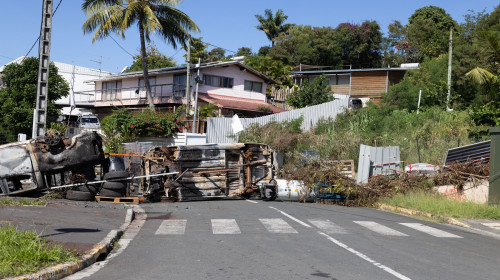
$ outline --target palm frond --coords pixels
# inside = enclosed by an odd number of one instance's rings
[[[495,75],[485,69],[478,67],[477,67],[466,73],[466,77],[479,84],[484,84],[494,79]]]

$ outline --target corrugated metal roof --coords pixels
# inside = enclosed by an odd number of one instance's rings
[[[451,149],[448,150],[444,165],[448,165],[452,164],[457,161],[460,162],[467,162],[490,158],[490,154],[491,140],[480,142],[473,144],[464,146]]]
[[[298,75],[317,74],[329,74],[344,73],[359,72],[363,72],[384,71],[404,71],[411,70],[408,68],[369,68],[365,69],[348,69],[328,70],[322,70],[302,71],[295,71],[290,73],[293,75]]]

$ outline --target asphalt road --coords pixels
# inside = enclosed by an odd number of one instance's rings
[[[140,205],[147,215],[139,215],[135,231],[126,235],[118,254],[71,277],[73,279],[299,279],[500,279],[500,241],[459,227],[426,222],[373,209],[361,208],[350,208],[328,205],[240,200],[242,201],[220,201],[146,204]]]

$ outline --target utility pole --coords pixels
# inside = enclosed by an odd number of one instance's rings
[[[194,113],[193,122],[192,133],[195,133],[197,112],[198,95],[199,83],[201,82],[200,77],[200,70],[201,62],[200,58],[198,58],[197,71],[197,75],[195,79],[196,81],[196,87],[194,103]]]
[[[37,87],[37,93],[36,106],[34,111],[33,128],[33,133],[32,138],[36,138],[45,135],[47,123],[48,84],[49,76],[50,53],[51,33],[52,26],[53,4],[53,0],[43,0],[41,28],[39,42],[39,63]]]
[[[185,89],[186,95],[186,115],[190,114],[189,113],[190,107],[190,68],[191,54],[190,50],[191,44],[191,37],[192,36],[188,35],[187,54],[187,64],[186,83],[186,91]]]
[[[452,39],[453,31],[453,27],[450,28],[449,46],[449,50],[448,69],[447,86],[448,88],[446,105],[447,111],[450,111],[450,103],[451,85],[451,81],[452,61],[452,43],[453,37]]]

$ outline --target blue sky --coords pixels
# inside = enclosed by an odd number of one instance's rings
[[[233,51],[243,46],[250,47],[256,53],[261,46],[270,45],[265,34],[254,27],[258,24],[255,14],[264,14],[264,10],[268,8],[274,12],[281,8],[288,17],[288,23],[318,26],[330,26],[335,27],[342,22],[359,23],[365,20],[374,20],[378,22],[383,33],[387,31],[387,27],[394,19],[406,24],[409,16],[417,9],[429,5],[434,5],[443,8],[458,22],[463,22],[463,16],[471,9],[477,12],[485,9],[489,13],[499,4],[498,0],[484,0],[476,1],[454,0],[429,1],[407,0],[352,0],[348,1],[320,0],[299,1],[295,0],[255,0],[251,1],[233,0],[184,0],[177,8],[189,15],[201,29],[201,33],[192,35],[196,37],[203,37],[203,41]],[[131,64],[134,59],[130,56],[138,53],[139,44],[138,31],[134,28],[127,31],[125,40],[114,34],[113,36],[119,45],[110,38],[92,43],[92,34],[84,35],[81,27],[87,16],[81,11],[81,0],[63,0],[53,19],[51,54],[51,60],[97,69],[101,60],[102,70],[116,72]],[[2,15],[0,19],[1,32],[0,47],[0,65],[3,65],[18,57],[26,55],[38,36],[40,29],[42,0],[2,0]],[[163,54],[173,57],[180,64],[184,63],[184,51],[180,49],[175,50],[158,37],[153,37],[154,42]],[[38,43],[30,53],[30,56],[38,56]],[[54,0],[54,9],[61,0]]]

